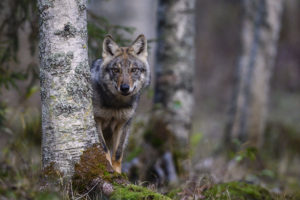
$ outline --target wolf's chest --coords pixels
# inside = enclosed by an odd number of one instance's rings
[[[134,113],[134,109],[132,108],[114,109],[100,108],[95,111],[95,117],[99,117],[103,119],[102,120],[106,121],[110,121],[113,119],[119,121],[126,121],[130,119],[133,115]]]
[[[102,128],[105,129],[109,127],[110,127],[113,132],[120,124],[123,124],[128,121],[132,117],[134,113],[134,109],[130,108],[132,109],[100,109],[97,117],[100,117],[102,120]]]

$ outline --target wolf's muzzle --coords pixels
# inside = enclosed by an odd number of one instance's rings
[[[122,94],[122,95],[127,96],[129,93],[130,86],[127,84],[121,84],[120,89],[120,90]]]

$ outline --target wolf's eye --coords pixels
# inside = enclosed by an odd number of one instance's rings
[[[120,71],[121,70],[117,68],[113,68],[112,71],[114,73],[119,73]]]
[[[132,68],[131,71],[133,73],[137,72],[139,69],[137,68]]]

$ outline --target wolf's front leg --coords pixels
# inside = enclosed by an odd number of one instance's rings
[[[118,127],[118,131],[116,135],[115,133],[113,136],[113,149],[112,160],[112,164],[113,168],[116,172],[121,173],[121,167],[123,155],[123,150],[124,152],[125,145],[127,138],[128,132],[129,132],[128,128],[129,124],[127,122],[125,125],[123,124]]]
[[[100,120],[96,120],[96,125],[99,137],[99,141],[105,153],[106,158],[109,162],[111,166],[112,164],[110,150],[108,148],[105,141],[102,130],[102,121]]]

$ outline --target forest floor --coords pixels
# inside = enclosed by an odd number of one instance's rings
[[[272,97],[266,135],[268,142],[265,146],[264,150],[258,151],[254,149],[243,149],[239,152],[232,155],[229,161],[216,153],[220,146],[226,117],[225,109],[218,109],[222,106],[213,103],[201,105],[210,105],[198,108],[199,112],[195,114],[193,133],[191,139],[191,156],[193,169],[190,180],[183,181],[180,187],[164,193],[173,199],[198,199],[275,199],[300,199],[299,193],[300,189],[299,152],[300,130],[299,115],[296,111],[300,111],[300,94],[290,95],[275,93]],[[49,200],[63,198],[57,189],[50,191],[40,191],[41,164],[40,155],[40,122],[39,111],[35,109],[29,109],[20,111],[11,110],[10,113],[14,113],[8,127],[1,130],[0,139],[0,199],[34,199]],[[78,195],[74,191],[74,196]]]
[[[236,153],[230,154],[230,160],[225,159],[224,153],[220,156],[218,151],[222,142],[223,135],[227,114],[225,109],[212,100],[208,103],[203,102],[203,105],[210,105],[198,108],[199,112],[195,114],[195,120],[193,128],[193,134],[191,138],[192,152],[196,152],[192,157],[192,165],[194,170],[194,174],[209,174],[215,183],[220,183],[234,181],[240,181],[262,186],[275,194],[294,194],[300,191],[300,173],[299,169],[300,159],[300,148],[298,147],[300,143],[300,126],[299,122],[300,118],[299,112],[300,108],[300,93],[290,94],[283,93],[278,91],[272,94],[269,106],[269,116],[267,120],[267,125],[265,133],[265,143],[260,150],[253,148],[243,147],[244,144],[240,144],[241,150]]]

